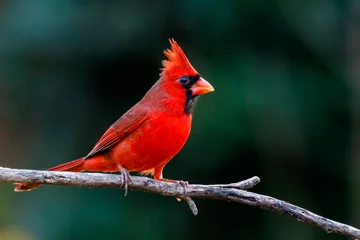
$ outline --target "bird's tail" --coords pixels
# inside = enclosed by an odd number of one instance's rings
[[[85,171],[83,165],[85,161],[85,159],[83,158],[79,158],[81,159],[74,160],[48,169],[48,171],[61,171],[76,172],[80,172]],[[40,186],[42,184],[32,184],[20,183],[16,183],[17,185],[14,191],[18,192],[25,191],[30,191]]]

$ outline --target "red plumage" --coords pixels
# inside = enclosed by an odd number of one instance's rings
[[[163,51],[169,60],[164,60],[160,78],[145,95],[142,99],[121,117],[107,130],[87,156],[49,169],[51,171],[65,171],[80,172],[84,171],[115,172],[123,171],[126,175],[128,171],[153,175],[156,180],[175,182],[174,180],[164,179],[162,173],[165,166],[182,148],[188,138],[191,128],[191,108],[196,97],[214,90],[210,84],[203,79],[191,65],[181,48],[174,40],[170,40],[171,49]],[[14,191],[28,191],[39,186],[38,184],[18,184]]]

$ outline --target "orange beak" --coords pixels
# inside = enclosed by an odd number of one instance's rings
[[[200,95],[215,91],[211,84],[204,79],[200,77],[198,81],[196,81],[196,82],[191,89],[193,95]]]

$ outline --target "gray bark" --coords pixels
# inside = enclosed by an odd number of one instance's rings
[[[329,233],[338,233],[356,239],[360,239],[360,230],[348,225],[328,219],[313,213],[305,209],[278,199],[268,196],[246,191],[258,184],[260,180],[257,176],[237,183],[208,185],[193,184],[189,184],[185,190],[183,186],[171,183],[158,181],[146,177],[132,176],[128,186],[129,190],[138,190],[168,196],[176,197],[179,199],[185,199],[194,215],[198,213],[195,203],[191,198],[202,198],[223,200],[237,202],[264,209],[288,214],[296,218],[300,221],[319,227]],[[25,170],[5,168],[0,168],[0,181],[4,182],[23,183],[31,183],[78,186],[89,187],[112,188],[122,188],[122,179],[120,174],[87,173],[57,172],[47,171]]]

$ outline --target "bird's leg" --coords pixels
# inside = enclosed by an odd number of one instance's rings
[[[188,183],[187,181],[177,180],[175,180],[163,178],[163,174],[162,173],[164,166],[160,166],[162,167],[155,168],[154,171],[154,179],[160,181],[166,182],[175,183],[177,187],[178,186],[180,185],[182,186],[184,190],[183,197],[185,200],[188,196],[187,195],[187,191]],[[177,197],[177,200],[180,201],[182,199]]]
[[[125,192],[124,196],[128,195],[127,194],[129,180],[130,181],[133,183],[132,179],[128,171],[122,166],[120,166],[121,175],[122,179],[122,185],[124,188]]]

